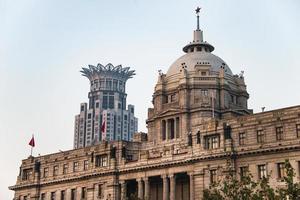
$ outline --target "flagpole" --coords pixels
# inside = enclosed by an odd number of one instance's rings
[[[32,158],[33,147],[31,145],[31,156]]]

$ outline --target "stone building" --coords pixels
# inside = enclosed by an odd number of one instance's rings
[[[87,77],[90,81],[89,104],[85,103],[81,103],[80,108],[80,114],[75,116],[74,133],[74,149],[97,144],[101,141],[124,140],[128,141],[132,140],[134,132],[137,132],[138,126],[138,120],[134,115],[134,106],[129,104],[126,110],[126,81],[134,75],[135,75],[134,70],[132,70],[128,67],[123,68],[121,65],[115,66],[109,63],[105,66],[99,64],[96,66],[91,65],[87,68],[82,68],[82,75]]]
[[[272,186],[279,186],[283,184],[281,180],[284,175],[282,170],[283,162],[288,158],[296,171],[296,180],[300,179],[300,106],[286,108],[253,114],[247,105],[248,95],[243,75],[234,75],[227,64],[220,58],[212,54],[214,47],[203,40],[203,33],[198,26],[194,33],[194,40],[183,48],[185,54],[173,63],[166,74],[160,73],[153,93],[153,108],[148,109],[148,133],[136,133],[132,141],[105,141],[101,143],[83,148],[36,157],[30,157],[22,161],[16,184],[9,188],[15,191],[15,200],[37,199],[42,200],[77,200],[81,199],[96,200],[117,200],[134,199],[134,194],[141,199],[162,200],[198,200],[202,199],[204,189],[220,179],[229,171],[234,171],[239,177],[250,170],[255,180],[270,175]]]

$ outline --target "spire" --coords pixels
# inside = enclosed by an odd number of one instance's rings
[[[199,19],[199,15],[201,8],[199,7],[197,7],[195,11],[196,11],[197,19],[197,29],[195,30],[200,30]]]
[[[194,29],[193,36],[193,41],[188,44],[184,47],[183,46],[183,51],[187,53],[190,52],[200,51],[205,52],[212,52],[214,49],[214,47],[205,41],[203,39],[203,32],[200,28],[200,23],[199,16],[201,8],[199,7],[198,6],[195,10],[197,18],[197,26],[195,31]],[[201,50],[202,48],[203,50],[203,51]]]

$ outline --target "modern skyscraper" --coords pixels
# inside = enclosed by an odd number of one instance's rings
[[[136,73],[128,67],[123,68],[121,65],[115,66],[109,63],[105,66],[98,64],[97,66],[89,65],[88,68],[82,68],[81,74],[90,80],[90,91],[88,95],[89,103],[81,103],[80,108],[80,113],[75,116],[74,139],[74,148],[79,148],[95,144],[101,141],[105,140],[109,141],[114,140],[124,140],[131,141],[133,134],[137,131],[138,125],[138,119],[134,115],[134,106],[129,104],[126,110],[126,99],[127,95],[125,90],[126,86],[126,81]]]

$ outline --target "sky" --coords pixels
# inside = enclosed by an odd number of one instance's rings
[[[148,0],[105,1],[101,0],[0,0],[0,160],[0,200],[12,199],[13,193],[6,188],[15,184],[21,160],[27,158],[30,154],[29,140],[35,135],[36,144],[33,155],[42,155],[72,149],[73,140],[74,117],[79,111],[80,103],[88,101],[89,81],[78,72],[83,67],[99,63],[128,66],[136,70],[136,76],[127,82],[127,102],[136,106],[136,115],[139,119],[139,130],[146,132],[147,108],[152,106],[151,99],[158,76],[158,70],[165,72],[172,63],[183,54],[182,47],[192,40],[192,35],[196,25],[194,10],[197,6],[202,7],[200,18],[200,26],[204,33],[204,39],[216,47],[213,53],[224,59],[235,75],[245,70],[245,79],[250,97],[248,106],[258,112],[264,107],[269,110],[298,105],[300,104],[300,55],[300,1],[296,0],[203,0],[199,1],[191,0]]]

